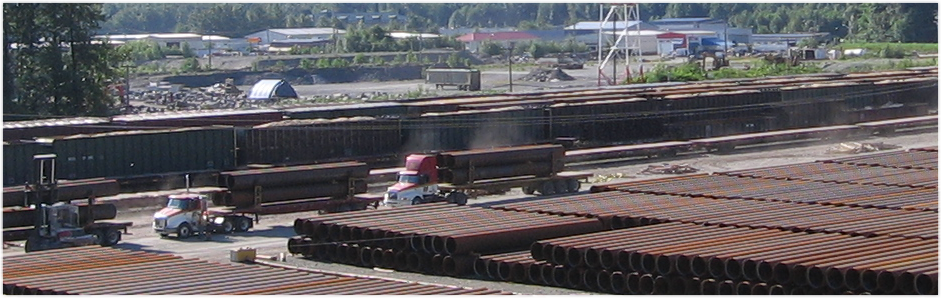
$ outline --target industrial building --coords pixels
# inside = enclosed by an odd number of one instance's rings
[[[323,41],[327,41],[341,38],[345,35],[346,31],[344,30],[326,27],[318,27],[316,28],[282,28],[268,29],[260,31],[244,36],[245,39],[254,44],[263,45],[268,45],[274,42],[288,40],[292,40],[299,43],[305,43]]]
[[[146,34],[133,34],[101,35],[95,36],[95,39],[102,40],[106,40],[111,44],[118,45],[134,41],[151,41],[164,48],[180,48],[186,43],[194,52],[198,56],[202,57],[211,53],[220,53],[228,51],[240,51],[245,49],[249,44],[243,39],[233,39],[228,37],[216,35],[204,35],[193,33],[150,33]]]

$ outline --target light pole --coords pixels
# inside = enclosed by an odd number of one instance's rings
[[[509,92],[513,92],[513,85],[512,66],[512,60],[513,60],[512,56],[515,45],[515,42],[509,42],[508,63],[509,61]]]

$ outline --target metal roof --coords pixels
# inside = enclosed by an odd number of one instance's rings
[[[275,97],[297,97],[296,93],[289,83],[281,79],[262,79],[254,85],[248,95],[248,99],[269,99]],[[285,85],[291,91],[282,91],[287,94],[278,95],[279,90]]]
[[[662,23],[690,23],[713,22],[724,22],[721,20],[705,17],[698,17],[694,18],[667,18],[648,21],[653,24]]]
[[[29,253],[24,255],[3,258],[3,293],[7,295],[42,295],[59,294],[82,295],[258,295],[266,294],[328,295],[350,294],[354,295],[427,294],[439,295],[452,294],[512,294],[507,292],[482,288],[476,289],[419,283],[369,277],[331,274],[309,270],[251,264],[216,263],[195,259],[187,259],[173,255],[94,246]]]
[[[601,26],[602,22],[594,21],[586,21],[584,22],[579,22],[573,25],[564,28],[567,30],[598,30]],[[616,28],[618,29],[622,29],[626,27],[631,27],[638,26],[644,22],[638,21],[630,21],[626,22],[622,21],[618,21],[615,28],[615,22],[605,22],[605,26],[604,29],[611,30]]]
[[[334,34],[334,33],[341,34],[345,34],[346,30],[337,29],[326,27],[320,27],[318,28],[283,28],[269,29],[269,31],[286,35],[311,35]]]

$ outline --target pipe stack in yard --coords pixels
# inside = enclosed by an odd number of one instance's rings
[[[225,172],[220,173],[220,185],[228,189],[224,197],[213,199],[215,205],[226,206],[233,206],[237,208],[252,207],[263,203],[267,203],[301,199],[308,199],[329,197],[333,198],[344,197],[366,192],[367,188],[365,180],[369,173],[369,168],[365,163],[349,161],[333,163],[245,170]]]
[[[299,254],[312,258],[364,266],[375,266],[400,270],[457,276],[469,274],[476,254],[525,247],[539,239],[572,235],[603,230],[601,223],[597,219],[518,212],[503,211],[449,204],[425,204],[402,208],[334,214],[296,220],[294,226],[299,237],[290,238],[287,249],[293,254]]]
[[[300,236],[288,240],[289,251],[312,259],[419,272],[561,287],[616,294],[714,294],[725,295],[810,294],[938,294],[938,215],[937,146],[775,167],[602,185],[595,185],[589,194],[553,197],[487,207],[459,207],[443,203],[392,209],[347,213],[295,220],[295,230]],[[556,232],[557,238],[548,238],[536,233],[547,232],[543,222],[551,215],[599,222],[584,233]],[[502,236],[516,245],[461,240],[459,236]],[[530,214],[512,217],[504,212]],[[560,225],[563,218],[545,224]]]
[[[21,256],[3,258],[3,294],[10,295],[311,295],[319,294],[342,295],[478,295],[511,294],[506,292],[482,288],[475,289],[355,276],[328,274],[314,271],[264,266],[223,264],[184,258],[172,255],[98,247],[83,247],[68,249],[52,250]]]
[[[438,168],[439,176],[443,181],[456,185],[471,183],[477,180],[483,180],[521,176],[534,176],[545,177],[562,171],[564,165],[563,160],[565,152],[564,147],[557,145],[535,145],[531,146],[509,147],[493,149],[480,149],[461,151],[454,151],[438,154]]]

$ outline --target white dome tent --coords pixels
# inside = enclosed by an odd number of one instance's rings
[[[297,93],[289,83],[282,79],[262,79],[255,84],[251,89],[248,95],[248,99],[253,100],[267,100],[281,98],[298,98]]]

